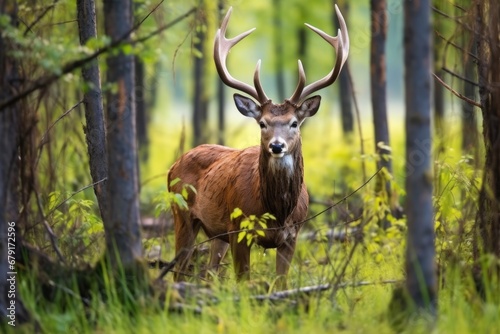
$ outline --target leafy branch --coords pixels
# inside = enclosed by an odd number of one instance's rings
[[[143,42],[165,30],[170,28],[191,15],[198,9],[194,7],[182,15],[170,22],[162,26],[155,31],[140,39],[125,41],[135,30],[137,30],[149,15],[158,8],[159,3],[151,12],[147,14],[145,18],[132,27],[132,29],[122,36],[122,37],[99,49],[85,57],[71,62],[63,66],[60,72],[44,76],[36,80],[34,80],[32,84],[17,94],[4,100],[0,101],[0,112],[4,111],[7,107],[12,105],[23,99],[32,93],[40,89],[44,88],[53,83],[65,75],[73,71],[82,67],[91,61],[117,47],[125,45],[132,45]],[[162,0],[160,4],[164,1]]]
[[[250,246],[253,241],[259,236],[264,237],[266,233],[263,231],[267,229],[267,222],[270,220],[277,220],[273,215],[269,213],[265,213],[261,216],[252,215],[246,216],[241,209],[235,208],[231,214],[229,219],[234,220],[243,217],[240,223],[240,230],[238,234],[237,242],[239,243],[246,239],[247,246]]]

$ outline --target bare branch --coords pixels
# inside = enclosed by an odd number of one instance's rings
[[[479,83],[473,81],[459,74],[452,71],[445,67],[442,67],[442,69],[443,71],[448,73],[455,77],[464,81],[468,83],[477,87],[479,87]]]
[[[461,94],[448,85],[440,78],[434,73],[432,73],[432,74],[436,80],[440,83],[453,94],[463,100],[470,104],[471,104],[480,108],[482,108],[481,104]]]
[[[436,30],[435,32],[436,36],[440,38],[447,43],[447,44],[452,46],[466,54],[473,59],[477,61],[479,61],[479,58],[474,54],[455,43],[450,40],[452,39],[449,39],[444,36]]]
[[[85,186],[72,193],[71,195],[58,204],[51,210],[47,213],[46,217],[50,216],[52,214],[58,209],[65,203],[73,197],[79,193],[89,188],[93,187],[98,184],[107,180],[107,177],[91,184]]]
[[[60,261],[65,264],[65,260],[57,244],[57,237],[54,233],[47,221],[46,216],[43,211],[43,207],[41,203],[40,195],[38,193],[36,189],[34,189],[36,198],[37,205],[42,219],[42,222],[49,236],[51,244]]]
[[[78,107],[82,102],[83,104],[83,100],[81,100],[78,102],[68,110],[66,111],[50,125],[46,131],[43,135],[40,142],[39,147],[45,144],[46,137],[49,131],[62,119],[66,116],[72,111]]]
[[[27,27],[23,35],[26,36],[28,32],[32,32],[32,28],[48,13],[51,9],[53,9],[59,0],[54,0],[53,3],[46,7],[40,15],[28,26]]]

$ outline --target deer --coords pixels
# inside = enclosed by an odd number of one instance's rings
[[[334,37],[306,23],[307,27],[319,35],[335,49],[336,59],[333,69],[324,77],[306,86],[306,78],[302,62],[298,60],[299,82],[290,98],[279,104],[273,103],[264,92],[260,79],[260,59],[254,73],[254,87],[232,77],[227,68],[226,60],[231,48],[255,30],[254,28],[230,39],[226,38],[226,31],[233,8],[229,8],[216,34],[214,44],[214,60],[217,71],[224,84],[250,96],[248,97],[235,93],[233,97],[236,107],[241,114],[255,119],[261,130],[260,145],[239,149],[219,145],[203,144],[188,151],[173,164],[168,173],[169,191],[179,193],[184,189],[189,193],[186,200],[188,209],[172,204],[174,222],[176,262],[174,281],[185,281],[197,234],[202,229],[211,242],[208,268],[218,268],[222,259],[230,247],[235,274],[238,281],[250,278],[250,250],[253,243],[266,248],[276,248],[276,264],[277,284],[286,287],[286,279],[295,249],[298,233],[307,215],[309,202],[309,197],[304,180],[304,168],[300,128],[306,118],[314,116],[320,107],[321,96],[307,97],[313,93],[334,83],[347,59],[349,51],[349,39],[346,24],[339,8],[335,5],[339,25],[338,34]],[[231,219],[231,214],[236,207],[246,215],[261,216],[267,212],[276,218],[267,220],[267,227],[248,243],[236,240],[242,218]]]

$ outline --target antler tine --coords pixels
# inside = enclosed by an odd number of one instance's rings
[[[232,11],[232,7],[230,7],[223,20],[220,28],[216,34],[214,44],[214,60],[219,75],[222,81],[227,85],[233,88],[248,94],[257,100],[262,103],[266,102],[268,99],[264,92],[260,83],[260,59],[257,65],[254,76],[254,82],[255,88],[243,82],[238,80],[231,76],[227,68],[226,62],[227,56],[231,48],[255,30],[254,28],[242,33],[235,37],[228,39],[225,37],[228,24]]]
[[[305,86],[306,78],[303,66],[300,60],[298,60],[298,66],[299,78],[297,86],[293,94],[292,95],[289,99],[290,102],[294,103],[298,103],[300,100],[301,95],[303,90]]]
[[[261,84],[260,79],[260,71],[261,61],[259,58],[254,74],[254,85],[258,95],[258,101],[262,104],[266,103],[269,99],[265,93]]]
[[[294,103],[298,103],[303,99],[314,92],[330,85],[336,80],[348,56],[350,44],[346,23],[337,5],[335,5],[336,12],[339,22],[340,28],[338,29],[338,33],[336,37],[331,36],[319,29],[307,24],[305,25],[315,32],[334,47],[337,55],[336,62],[330,73],[321,79],[306,86],[300,93],[296,91],[289,100]]]

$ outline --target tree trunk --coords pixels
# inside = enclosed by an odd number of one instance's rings
[[[475,107],[471,104],[462,100],[462,150],[464,154],[471,154],[476,159],[478,140],[478,135],[477,120],[475,114]],[[472,82],[464,81],[463,80],[464,89],[464,96],[472,100],[476,100],[476,92],[475,85],[471,83],[477,80],[476,78],[475,65],[470,55],[465,55],[465,78]],[[469,46],[466,45],[467,41],[464,42],[464,49],[475,55],[476,45],[474,38],[472,38]]]
[[[431,151],[432,147],[431,132],[431,84],[432,48],[431,38],[430,5],[429,0],[405,1],[404,6],[404,46],[405,78],[406,132],[406,190],[407,194],[406,203],[406,208],[408,231],[406,258],[406,288],[417,309],[426,311],[435,319],[437,311],[437,286],[435,257],[433,208],[432,203],[432,162]]]
[[[273,43],[275,55],[276,86],[277,90],[277,96],[279,101],[284,101],[285,97],[286,99],[285,92],[284,63],[283,51],[284,52],[282,31],[281,6],[281,0],[273,0],[273,33]]]
[[[106,95],[107,110],[108,180],[109,218],[105,225],[107,252],[113,264],[117,262],[126,267],[134,266],[136,262],[142,255],[142,248],[139,224],[139,198],[138,187],[135,100],[134,83],[134,63],[133,56],[124,54],[119,48],[117,53],[107,58],[107,82],[114,85],[116,89],[108,91]],[[133,20],[131,13],[132,5],[130,0],[104,0],[105,32],[114,42],[130,32]],[[128,36],[125,41],[130,40]]]
[[[441,139],[445,136],[444,124],[445,110],[444,89],[443,85],[435,80],[433,86],[434,108],[434,125],[436,137],[438,138],[438,152],[444,152],[444,144]],[[442,61],[442,53],[445,48],[442,38],[435,38],[434,47],[434,71],[439,78],[444,78],[445,73],[442,69],[443,66]],[[443,17],[435,12],[434,14],[434,28],[438,33],[443,34],[444,29],[442,23]],[[442,0],[434,0],[434,5],[439,11],[442,7],[441,4]]]
[[[483,132],[486,155],[482,188],[480,192],[477,224],[482,241],[484,252],[500,257],[500,84],[500,36],[500,3],[496,0],[488,0],[475,3],[478,10],[476,30],[480,33],[478,40],[478,54],[479,60],[478,64],[479,90],[482,108],[483,122]]]
[[[377,165],[377,169],[384,168],[387,173],[380,173],[377,177],[377,182],[375,190],[383,198],[385,198],[393,216],[397,218],[401,216],[402,209],[399,204],[398,196],[392,192],[392,187],[391,180],[393,172],[392,167],[392,153],[390,147],[390,140],[388,119],[387,114],[386,79],[386,63],[385,48],[388,24],[387,17],[387,5],[386,0],[370,0],[371,12],[371,32],[370,63],[371,99],[372,104],[375,140],[375,151],[378,156]],[[385,218],[379,223],[385,228],[389,227],[390,223]]]
[[[390,146],[390,141],[387,114],[386,91],[386,75],[385,52],[385,44],[387,33],[387,5],[385,0],[371,0],[371,31],[372,35],[371,39],[370,58],[371,98],[373,113],[376,151],[380,157],[377,163],[377,168],[385,168],[392,175],[392,163],[390,159],[391,151],[386,148]]]
[[[194,128],[193,147],[207,142],[207,137],[206,133],[207,129],[208,109],[208,101],[206,92],[205,81],[206,67],[205,69],[204,45],[206,38],[206,34],[203,27],[206,23],[206,20],[204,10],[198,10],[197,29],[194,37],[193,50],[194,63],[193,78],[194,87],[193,104],[193,130]],[[200,9],[204,6],[203,0],[199,2]]]
[[[15,203],[11,202],[12,191],[14,191],[15,180],[19,177],[19,168],[17,164],[18,157],[20,116],[19,102],[0,110],[0,314],[3,318],[0,324],[0,329],[5,322],[14,327],[28,320],[28,314],[24,307],[18,291],[17,278],[17,269],[14,259],[21,242],[19,231],[16,220],[17,210],[9,210]],[[9,57],[10,43],[0,35],[0,101],[5,100],[15,94],[17,86],[20,81],[18,75],[15,60]],[[10,25],[17,26],[17,3],[4,0],[0,0],[0,15],[6,15],[10,20]]]
[[[147,131],[148,119],[148,113],[147,115],[148,106],[146,102],[145,85],[145,66],[139,55],[134,56],[135,76],[135,91],[136,111],[136,115],[137,139],[140,155],[141,161],[147,161],[148,155],[148,135]]]
[[[217,141],[219,145],[224,145],[225,133],[225,86],[223,82],[217,77],[217,81],[218,85],[217,86],[218,114],[218,139]],[[218,0],[218,7],[219,17],[218,15],[219,26],[222,21],[223,17],[224,7],[224,0]]]
[[[348,59],[344,66],[344,70],[340,72],[338,80],[339,84],[339,96],[341,111],[341,119],[343,134],[348,135],[352,134],[354,129],[354,120],[352,102],[352,90],[349,75],[349,61]],[[349,4],[345,1],[341,0],[343,1],[339,1],[339,7],[346,18],[349,14]],[[339,27],[338,19],[333,5],[332,12],[333,20],[335,23],[335,27]]]
[[[94,192],[96,196],[103,221],[107,221],[108,217],[108,207],[107,181],[101,181],[106,179],[108,175],[108,168],[106,152],[106,136],[100,76],[97,58],[82,68],[82,77],[89,88],[84,92],[84,102],[86,123],[84,130],[86,136],[87,148],[89,158],[90,172],[94,183],[98,183],[94,186]],[[77,13],[80,41],[81,45],[85,45],[88,40],[97,36],[95,5],[94,0],[77,0]]]

